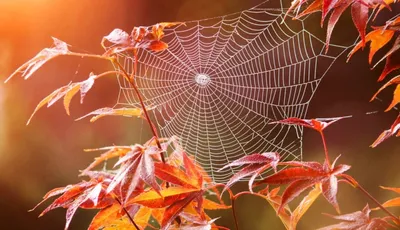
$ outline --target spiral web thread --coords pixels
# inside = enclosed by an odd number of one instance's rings
[[[325,54],[324,42],[305,29],[304,20],[293,20],[291,14],[283,21],[286,11],[281,6],[268,9],[269,1],[245,11],[219,17],[187,22],[183,25],[166,30],[163,40],[169,44],[169,49],[157,53],[140,49],[138,55],[137,82],[147,107],[151,109],[150,113],[162,137],[178,136],[184,149],[198,161],[216,182],[226,182],[239,168],[232,167],[222,171],[217,171],[227,164],[245,155],[266,152],[278,152],[283,160],[302,160],[302,140],[303,128],[269,123],[275,121],[291,117],[304,118],[311,100],[319,84],[333,63],[347,47],[331,45],[329,53]],[[120,92],[116,107],[138,107],[138,101],[132,88],[123,78],[119,78]],[[133,71],[133,57],[126,55],[120,55],[119,60],[129,72]]]

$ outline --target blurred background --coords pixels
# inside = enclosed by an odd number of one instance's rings
[[[24,125],[38,102],[55,89],[72,81],[83,81],[91,71],[98,73],[113,68],[109,63],[78,58],[66,58],[62,57],[51,61],[42,68],[27,82],[17,77],[7,84],[0,84],[0,229],[64,229],[66,210],[58,209],[38,219],[41,209],[31,212],[27,212],[38,203],[46,192],[53,188],[75,183],[81,180],[77,175],[79,170],[85,168],[97,153],[84,153],[83,149],[114,145],[125,145],[147,140],[149,136],[147,128],[140,121],[120,117],[103,119],[91,124],[86,120],[76,122],[73,120],[97,108],[115,105],[119,84],[112,78],[97,82],[85,99],[84,105],[80,105],[77,99],[71,103],[72,117],[67,117],[60,102],[48,109],[40,110],[29,126]],[[51,35],[72,45],[75,50],[102,54],[100,40],[116,27],[130,32],[133,26],[148,25],[163,21],[186,21],[222,15],[248,9],[264,0],[245,1],[241,0],[148,0],[144,1],[124,0],[102,0],[98,1],[80,0],[0,0],[0,81],[4,80],[18,67],[42,49],[51,45]],[[396,195],[380,189],[379,185],[400,187],[400,171],[397,166],[400,161],[400,147],[398,139],[392,138],[374,150],[368,147],[382,131],[390,127],[399,112],[382,113],[390,101],[390,90],[381,97],[382,102],[369,103],[370,98],[381,85],[375,82],[382,68],[371,71],[367,63],[367,52],[358,52],[348,65],[345,56],[339,58],[322,82],[310,106],[308,118],[354,115],[352,119],[344,120],[327,129],[326,135],[332,156],[342,155],[340,161],[353,166],[350,173],[381,202]],[[238,202],[238,217],[242,229],[283,229],[283,226],[267,203],[253,197],[243,197]],[[333,222],[319,213],[335,213],[333,209],[321,196],[300,223],[299,229],[314,229]],[[343,213],[351,212],[362,209],[368,200],[359,192],[342,183],[338,197]],[[305,129],[304,136],[304,160],[321,160],[323,151],[318,133]],[[351,43],[357,37],[348,12],[334,32],[336,39]],[[95,212],[80,209],[72,222],[71,229],[85,229],[89,224]],[[213,212],[214,217],[221,216],[217,223],[233,229],[231,212]],[[316,22],[312,30],[323,36],[324,32]],[[247,185],[243,183],[234,187],[235,191],[245,190]],[[381,111],[372,115],[365,114],[372,111]],[[344,34],[349,36],[336,38]]]

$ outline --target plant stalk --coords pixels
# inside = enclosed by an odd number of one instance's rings
[[[358,183],[356,184],[354,184],[354,182],[345,177],[343,178],[346,180],[356,188],[357,188],[365,195],[371,200],[380,208],[390,216],[396,220],[396,222],[400,223],[400,219],[392,213],[386,208],[375,198],[365,189]]]
[[[126,209],[122,204],[120,200],[116,197],[114,197],[115,199],[120,205],[121,206],[128,217],[133,226],[137,229],[135,230],[141,230],[139,226],[138,226],[130,215],[128,211]]]
[[[144,114],[151,131],[155,139],[157,146],[160,150],[160,156],[163,163],[165,164],[166,162],[163,150],[155,127],[152,123],[148,114],[146,107],[144,103],[140,92],[138,88],[137,87],[136,82],[134,77],[136,74],[136,70],[137,54],[135,51],[135,68],[131,78],[123,66],[114,58],[112,60],[122,71],[124,73],[123,75],[130,84],[134,89],[137,95],[142,108]],[[169,188],[170,186],[169,182],[167,182],[165,187]],[[179,222],[180,220],[179,216],[175,219]]]
[[[161,151],[160,156],[162,160],[163,163],[166,163],[164,153],[162,149],[156,129],[152,123],[148,114],[148,112],[145,105],[144,104],[143,99],[140,92],[137,87],[135,79],[137,68],[137,51],[133,50],[134,55],[135,59],[134,66],[134,70],[131,76],[129,76],[129,75],[123,66],[119,63],[115,57],[108,57],[101,55],[90,54],[82,53],[69,52],[65,55],[71,56],[75,56],[92,58],[96,58],[105,60],[109,60],[118,66],[122,71],[125,78],[130,84],[133,88],[138,98],[144,114],[147,121],[150,127],[152,133],[155,139],[157,146]]]
[[[140,92],[136,84],[135,79],[130,77],[123,66],[114,58],[113,61],[122,71],[124,74],[124,76],[126,79],[128,81],[135,91],[139,100],[141,106],[146,119],[150,127],[152,133],[155,139],[157,146],[161,151],[160,156],[162,160],[163,163],[166,163],[164,154],[162,150],[162,146],[161,146],[157,132],[155,128],[151,122],[150,118],[142,97]],[[135,62],[137,61],[135,56]]]
[[[236,213],[235,208],[235,204],[236,196],[231,196],[231,203],[233,216],[236,230],[239,230],[238,222]]]

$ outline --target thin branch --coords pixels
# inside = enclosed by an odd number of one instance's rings
[[[142,98],[140,91],[139,91],[135,82],[134,79],[131,78],[123,66],[114,58],[113,60],[112,58],[113,63],[114,63],[121,69],[124,74],[125,79],[128,81],[135,91],[141,105],[143,112],[148,123],[150,127],[152,133],[154,137],[158,148],[162,151],[162,146],[161,146],[157,132],[155,128],[152,124],[145,105]],[[162,162],[164,163],[166,162],[165,159],[163,152],[161,152],[160,157],[161,155]]]
[[[135,230],[141,230],[139,226],[138,226],[130,215],[128,211],[126,209],[122,204],[120,200],[115,196],[114,199],[115,197],[115,199],[120,205],[121,206],[128,217],[133,226],[137,229]]]
[[[386,208],[375,198],[365,189],[357,182],[355,182],[352,180],[346,177],[343,178],[346,180],[356,188],[357,188],[365,195],[371,200],[380,208],[390,216],[398,223],[400,223],[400,219],[396,216],[393,214]]]
[[[162,149],[156,129],[152,123],[148,114],[148,112],[145,105],[144,104],[143,99],[139,90],[136,84],[135,77],[137,70],[137,63],[138,59],[137,52],[138,51],[134,50],[134,58],[135,56],[134,65],[134,70],[131,76],[127,73],[126,69],[119,63],[115,57],[109,57],[101,55],[89,54],[81,53],[69,52],[65,55],[72,56],[87,57],[91,58],[95,58],[112,61],[114,63],[122,70],[123,74],[122,74],[125,78],[128,81],[135,91],[141,105],[143,112],[152,132],[156,142],[157,146],[161,151],[160,155],[163,163],[165,163],[165,157],[163,152]]]
[[[137,67],[138,59],[137,50],[135,50],[137,49],[133,50],[134,58],[135,58],[134,63],[134,70],[131,76],[131,78],[133,81],[137,73]]]
[[[236,196],[232,196],[230,197],[231,199],[231,203],[233,216],[236,230],[239,230],[238,222],[237,217],[235,210],[235,202]]]

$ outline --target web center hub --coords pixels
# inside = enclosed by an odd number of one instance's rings
[[[206,86],[210,83],[211,79],[209,75],[205,74],[197,74],[194,79],[196,83],[200,86]]]

